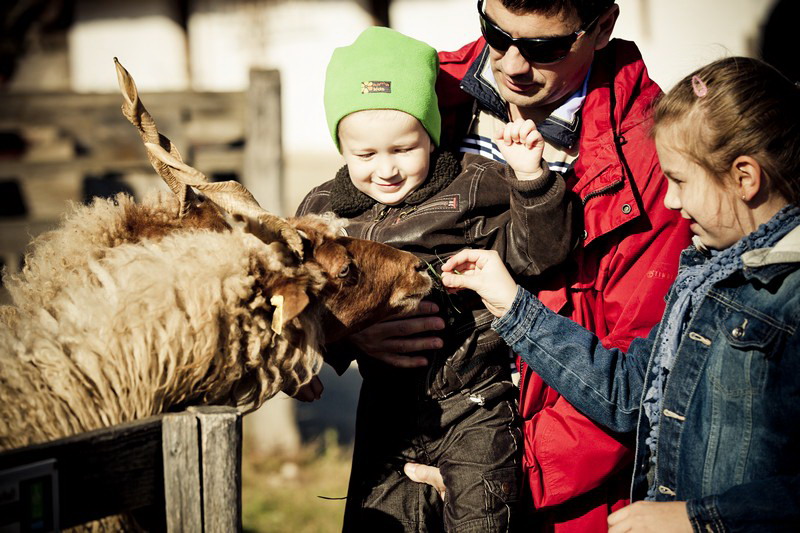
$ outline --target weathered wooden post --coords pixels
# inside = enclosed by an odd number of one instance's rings
[[[241,451],[242,433],[241,416],[235,409],[222,407],[203,406],[201,407],[190,407],[188,411],[196,413],[199,424],[202,460],[204,524],[206,533],[241,531]]]
[[[283,215],[283,162],[282,158],[280,76],[278,70],[250,69],[250,85],[247,93],[246,114],[246,141],[242,182],[250,191],[263,208],[274,214]]]
[[[167,531],[176,531],[199,532],[203,531],[202,500],[202,492],[200,474],[200,450],[196,417],[191,413],[182,412],[164,415],[162,425],[162,449],[164,469],[164,489]]]
[[[269,212],[284,216],[288,214],[283,209],[284,199],[280,75],[278,70],[251,69],[246,101],[244,168],[242,182],[252,193],[261,206]],[[296,413],[292,402],[275,398],[247,417],[246,430],[255,453],[271,453],[277,451],[290,454],[298,453],[300,445],[300,436],[296,421]]]
[[[206,533],[241,531],[241,443],[242,429],[240,413],[235,408],[212,406],[191,407],[185,412],[164,416],[162,431],[164,470],[164,491],[166,506],[167,531],[205,532]]]

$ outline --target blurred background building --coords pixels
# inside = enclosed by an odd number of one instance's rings
[[[475,0],[11,0],[0,6],[0,253],[7,269],[19,269],[21,248],[30,237],[52,225],[70,202],[125,190],[139,197],[160,182],[148,166],[140,140],[119,112],[120,101],[112,58],[117,56],[134,77],[145,102],[163,131],[181,150],[186,160],[215,179],[244,179],[263,206],[291,215],[308,189],[332,177],[341,162],[325,127],[322,94],[325,68],[333,48],[351,43],[367,25],[387,25],[441,49],[455,49],[479,36]],[[652,77],[666,89],[691,70],[714,59],[732,55],[764,56],[796,80],[798,76],[797,44],[786,44],[798,19],[798,2],[785,0],[617,0],[622,12],[614,36],[638,42]],[[334,406],[322,415],[318,407],[300,406],[301,433],[295,429],[275,431],[272,423],[260,442],[273,436],[290,448],[304,436],[317,434],[326,426],[335,425],[345,441],[351,433],[358,379],[351,370],[344,379],[325,374],[328,391],[320,405]],[[271,72],[266,88],[253,89],[253,70]],[[253,148],[255,134],[270,137],[269,146]],[[252,100],[269,93],[275,104],[272,108]],[[278,182],[277,189],[258,185],[267,179]],[[293,407],[281,409],[291,420]]]

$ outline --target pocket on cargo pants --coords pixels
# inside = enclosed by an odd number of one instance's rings
[[[444,505],[445,529],[448,533],[505,533],[511,530],[511,526],[518,512],[521,472],[518,466],[512,466],[481,473],[473,472],[478,478],[472,478],[474,484],[467,479],[462,469],[451,470],[447,475],[443,475],[448,491]],[[456,483],[453,478],[460,478]]]
[[[487,515],[491,531],[509,531],[513,516],[519,503],[519,497],[521,482],[521,471],[519,466],[501,468],[484,475],[484,481]]]
[[[449,532],[507,532],[515,516],[521,486],[521,436],[514,402],[500,399],[478,407],[474,404],[470,414],[453,425],[444,441],[438,461],[447,490],[444,513],[445,517],[445,529]]]

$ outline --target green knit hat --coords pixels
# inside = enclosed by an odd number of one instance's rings
[[[326,71],[324,100],[327,123],[336,147],[341,151],[338,135],[338,123],[346,116],[357,111],[377,109],[389,109],[402,111],[418,119],[429,135],[433,143],[438,146],[440,138],[441,121],[435,87],[438,70],[438,57],[435,49],[422,42],[385,27],[370,27],[363,31],[352,45],[335,49]]]

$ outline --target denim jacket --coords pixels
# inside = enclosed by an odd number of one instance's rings
[[[657,501],[687,501],[687,510],[695,531],[796,531],[800,522],[800,293],[800,227],[789,233],[774,248],[749,251],[742,256],[744,268],[713,286],[684,329],[675,361],[665,385],[655,468],[650,465],[646,440],[651,428],[640,405],[652,379],[652,356],[664,321],[656,325],[647,338],[634,340],[627,353],[603,347],[594,335],[565,317],[555,314],[520,287],[511,309],[492,326],[545,381],[594,421],[616,432],[637,432],[637,448],[630,499],[642,500],[651,482],[657,487]],[[681,254],[681,267],[705,261],[705,256],[691,246]],[[666,317],[676,297],[672,290],[668,295]]]

